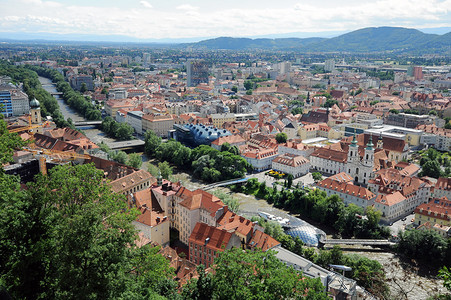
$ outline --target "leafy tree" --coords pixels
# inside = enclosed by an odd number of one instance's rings
[[[254,83],[251,81],[248,80],[244,82],[244,86],[247,91],[252,90],[254,86]]]
[[[27,190],[21,190],[18,181],[13,177],[0,175],[0,275],[0,280],[14,299],[64,298],[77,299],[96,298],[117,299],[126,296],[130,298],[156,296],[152,287],[157,286],[158,282],[172,278],[174,273],[169,267],[169,262],[157,253],[158,249],[150,249],[148,245],[140,249],[131,246],[136,237],[131,221],[137,217],[137,211],[128,209],[123,195],[113,193],[110,187],[104,180],[104,173],[91,165],[63,166],[52,167],[48,176],[38,175],[35,183],[29,183]]]
[[[239,200],[238,202],[237,198],[233,197],[229,194],[226,193],[222,191],[217,191],[213,192],[213,194],[220,199],[221,199],[224,204],[228,206],[229,210],[230,210],[233,212],[238,213],[238,212],[240,205]]]
[[[290,189],[292,185],[293,181],[294,178],[292,174],[288,174],[287,177],[287,188]]]
[[[152,157],[156,154],[155,153],[156,149],[160,146],[161,142],[161,137],[158,137],[153,131],[149,130],[145,132],[145,152],[147,156]]]
[[[149,163],[147,171],[153,176],[155,177],[159,176],[160,172],[159,168],[156,166],[150,163]]]
[[[285,143],[286,143],[287,139],[287,134],[283,132],[279,133],[277,133],[275,137],[278,144]]]
[[[172,175],[173,169],[169,164],[168,162],[164,161],[165,162],[160,162],[158,165],[158,167],[161,173],[161,176],[165,179],[169,179],[169,176]]]
[[[132,167],[138,169],[141,167],[142,163],[142,159],[141,155],[140,155],[136,153],[129,154],[127,164]]]
[[[321,173],[317,172],[313,172],[312,175],[313,178],[315,182],[318,182],[322,180],[322,176]]]
[[[444,250],[447,246],[446,241],[437,232],[430,230],[423,231],[415,230],[407,230],[399,233],[400,240],[397,246],[397,251],[411,258],[418,259],[433,259],[438,262],[442,261],[446,253]]]
[[[395,109],[390,109],[389,112],[395,114],[399,114],[399,111]]]
[[[133,134],[134,130],[129,124],[125,123],[119,123],[119,124],[114,133],[115,138],[119,139],[120,140],[129,140],[133,138]]]
[[[81,88],[80,86],[80,91],[81,93],[85,93],[87,91],[87,87],[85,83],[82,83]]]
[[[237,93],[238,91],[238,87],[236,86],[234,86],[230,89],[234,92]]]
[[[110,152],[110,155],[111,159],[117,162],[122,164],[126,164],[128,158],[127,154],[123,151],[116,151],[114,152]]]
[[[292,114],[295,115],[299,114],[303,114],[303,109],[300,107],[295,107],[297,108],[293,108],[291,111]]]
[[[327,295],[324,292],[324,288],[318,279],[310,279],[290,268],[277,259],[273,251],[262,252],[261,250],[251,251],[248,250],[244,251],[238,248],[234,248],[220,254],[219,258],[215,260],[215,264],[214,268],[215,274],[212,279],[213,293],[213,299],[269,299],[292,298],[327,299]]]
[[[212,283],[213,274],[205,272],[205,268],[202,264],[197,267],[197,271],[199,275],[199,278],[191,280],[188,284],[183,287],[182,295],[183,299],[207,300],[212,299],[215,288]]]
[[[444,281],[443,285],[449,290],[447,291],[451,291],[451,270],[450,270],[445,266],[443,266],[439,271],[439,277],[444,280]]]
[[[423,176],[427,176],[431,177],[436,178],[440,177],[442,172],[441,171],[440,165],[437,160],[428,161],[422,166],[422,170],[421,175]]]
[[[17,133],[10,134],[7,128],[7,123],[3,120],[3,116],[4,115],[0,114],[0,166],[11,161],[13,156],[14,150],[17,150],[26,145],[26,142],[21,139]],[[4,171],[0,168],[0,172]]]
[[[447,122],[444,127],[446,129],[451,129],[451,123],[449,122]]]
[[[335,105],[338,105],[338,101],[337,100],[333,100],[330,99],[326,100],[326,101],[323,106],[326,108],[329,108]]]

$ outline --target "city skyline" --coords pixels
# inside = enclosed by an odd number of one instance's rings
[[[65,0],[56,1],[26,0],[11,1],[0,0],[0,32],[6,33],[71,35],[124,36],[140,39],[174,39],[191,38],[198,39],[222,36],[244,37],[293,35],[298,37],[317,36],[328,37],[365,27],[394,26],[422,29],[426,32],[433,32],[432,28],[451,27],[451,0],[403,1],[392,2],[385,0],[363,3],[353,0],[338,3],[333,1],[305,1],[287,0],[282,2],[264,1],[253,1],[239,2],[235,0],[228,1],[226,5],[201,0],[193,1],[167,1],[163,3],[149,0],[123,1],[81,1]]]

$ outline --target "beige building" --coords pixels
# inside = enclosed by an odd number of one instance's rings
[[[127,196],[128,195],[150,187],[152,184],[156,182],[155,178],[148,172],[144,170],[133,171],[132,173],[119,178],[115,180],[110,183],[113,191],[117,193],[121,193]]]
[[[217,128],[222,128],[222,125],[226,122],[235,122],[236,120],[235,114],[231,113],[224,113],[222,114],[211,114],[210,116],[212,120],[213,125]]]
[[[170,222],[165,212],[161,207],[156,199],[152,199],[152,193],[150,188],[134,193],[129,199],[132,205],[137,207],[141,214],[132,223],[137,230],[142,233],[145,238],[149,239],[154,243],[164,246],[169,244],[170,238]]]
[[[105,112],[110,116],[115,117],[118,110],[121,109],[127,110],[132,109],[136,106],[135,105],[129,101],[125,99],[120,99],[122,100],[110,100],[105,103]]]
[[[175,120],[173,116],[168,114],[169,115],[163,115],[147,114],[142,116],[142,129],[144,133],[148,130],[154,131],[153,132],[158,136],[163,137],[167,137],[168,133],[169,130],[173,129],[173,125],[175,124]]]

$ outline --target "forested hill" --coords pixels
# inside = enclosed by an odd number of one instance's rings
[[[241,50],[259,49],[266,50],[294,50],[302,52],[310,52],[314,51],[327,52],[382,52],[386,51],[404,53],[433,53],[443,53],[449,51],[451,44],[451,33],[441,35],[424,33],[418,30],[399,27],[373,27],[356,30],[333,38],[291,38],[269,39],[255,39],[243,38],[221,37],[188,44],[180,44],[183,46],[204,49],[209,49],[213,50],[218,49]]]

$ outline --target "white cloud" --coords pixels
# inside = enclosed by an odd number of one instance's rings
[[[198,7],[196,7],[189,4],[182,4],[184,5],[180,5],[176,7],[177,10],[190,11],[196,11],[200,8]]]
[[[147,1],[143,0],[141,2],[140,0],[140,4],[146,8],[150,9],[154,7]]]
[[[253,8],[233,7],[226,8],[223,6],[210,9],[205,5],[194,6],[190,4],[183,4],[165,9],[159,6],[154,8],[147,0],[139,0],[139,7],[131,7],[123,0],[118,0],[107,6],[100,6],[93,0],[89,6],[83,6],[74,1],[66,5],[54,1],[36,0],[21,0],[2,5],[6,0],[0,0],[0,31],[35,31],[61,33],[107,34],[128,35],[144,38],[171,38],[225,36],[247,36],[294,32],[344,31],[371,26],[406,26],[415,28],[432,27],[451,27],[451,0],[377,0],[373,2],[339,2],[331,1],[326,5],[323,0],[317,1],[308,1],[284,6],[283,2],[264,5],[256,0],[251,0]],[[122,7],[114,6],[121,1]]]

